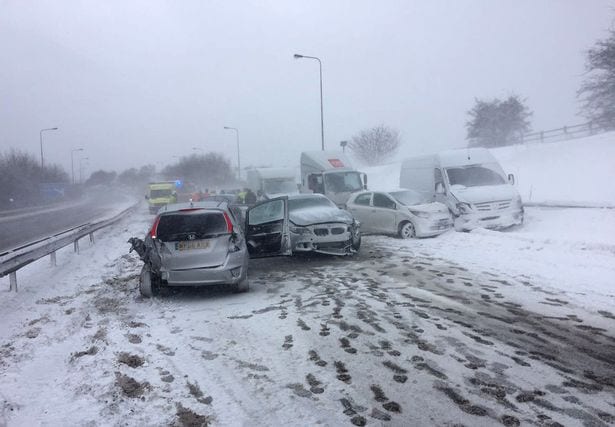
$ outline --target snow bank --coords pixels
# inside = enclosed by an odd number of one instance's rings
[[[615,185],[610,184],[615,182],[615,131],[579,139],[554,143],[533,143],[506,147],[490,150],[501,164],[506,173],[513,173],[516,178],[516,186],[524,202],[588,206],[615,206]],[[399,178],[402,158],[388,165],[361,168],[368,176],[368,186],[372,189],[399,188]]]

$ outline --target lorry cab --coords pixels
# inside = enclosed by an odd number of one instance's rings
[[[326,151],[315,151],[301,153],[301,184],[303,192],[319,193],[325,195],[340,207],[344,205],[352,193],[363,190],[367,188],[367,175],[354,169],[345,154],[340,152]]]

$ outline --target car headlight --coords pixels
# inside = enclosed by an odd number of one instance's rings
[[[292,226],[289,228],[291,233],[302,235],[306,235],[311,234],[311,232],[308,228],[302,227],[294,227]]]
[[[471,204],[464,202],[458,202],[456,206],[460,214],[467,214],[472,212],[472,208]]]
[[[425,212],[410,210],[411,213],[416,216],[420,218],[425,218],[425,219],[429,218],[429,213]]]

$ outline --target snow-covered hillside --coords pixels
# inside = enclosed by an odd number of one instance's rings
[[[499,160],[506,172],[515,174],[518,189],[524,202],[572,205],[607,206],[615,206],[615,168],[615,131],[585,138],[553,143],[533,143],[500,148],[491,150],[492,154]],[[399,175],[402,158],[393,163],[376,167],[361,168],[369,175],[369,188],[380,189],[399,187]]]

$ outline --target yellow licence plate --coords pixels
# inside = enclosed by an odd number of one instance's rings
[[[198,249],[204,249],[208,248],[209,244],[209,240],[192,240],[194,241],[189,241],[177,242],[175,245],[175,249],[180,251]]]

